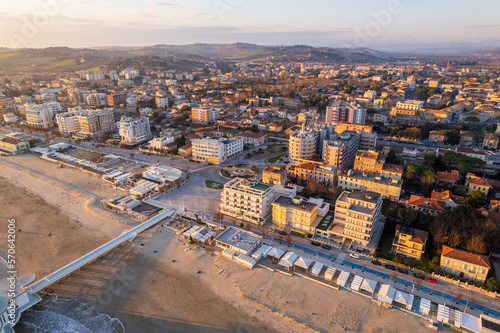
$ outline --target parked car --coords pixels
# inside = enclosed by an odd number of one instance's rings
[[[428,278],[427,281],[434,284],[437,284],[437,280],[434,278]]]
[[[285,236],[288,234],[284,231],[279,231],[278,234]]]
[[[351,257],[356,259],[360,259],[360,258],[359,254],[355,253],[351,253],[350,256]]]
[[[419,279],[424,280],[425,280],[425,275],[424,275],[420,273],[413,273],[412,276]]]
[[[400,267],[399,268],[398,266],[397,271],[403,274],[407,274],[406,275],[409,273],[408,270]]]
[[[380,261],[376,260],[372,260],[372,262],[371,260],[372,264],[379,266],[381,266],[382,265]]]
[[[322,244],[321,246],[322,248],[327,250],[331,250],[331,246],[326,244]]]
[[[393,265],[388,264],[384,264],[384,266],[386,269],[395,270],[396,270],[396,267]]]
[[[316,241],[311,241],[311,245],[316,246],[321,246],[321,243],[320,243]]]

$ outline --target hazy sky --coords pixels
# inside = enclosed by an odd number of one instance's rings
[[[359,46],[381,49],[390,48],[397,44],[412,44],[435,43],[441,45],[466,42],[480,42],[494,46],[500,46],[500,0],[442,0],[436,1],[418,0],[343,0],[311,0],[307,1],[287,0],[169,0],[162,1],[140,0],[18,0],[3,3],[0,9],[0,47],[39,47],[56,46],[87,47],[117,45],[130,46],[140,46],[156,44],[186,44],[199,42],[214,43],[246,42],[261,44],[305,44],[317,46]]]

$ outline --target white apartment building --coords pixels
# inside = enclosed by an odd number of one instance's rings
[[[105,93],[94,93],[86,96],[86,101],[88,105],[97,106],[102,106],[106,105],[106,102]]]
[[[382,195],[373,192],[365,191],[344,191],[336,202],[334,220],[328,229],[329,238],[341,237],[343,243],[348,242],[355,246],[367,246],[371,240],[375,229],[374,227],[378,221],[381,215],[382,200]]]
[[[150,141],[148,143],[150,148],[155,149],[161,150],[165,146],[168,144],[173,143],[175,140],[173,136],[165,136],[161,137],[154,138]]]
[[[53,125],[51,110],[42,104],[38,105],[36,104],[24,105],[24,110],[26,118],[26,122],[28,126],[40,129],[47,129],[52,127]]]
[[[293,134],[289,136],[289,155],[293,163],[298,163],[307,160],[312,160],[317,151],[319,136],[319,132],[313,131],[305,132],[301,131],[301,132]]]
[[[166,96],[156,96],[155,101],[155,105],[156,103],[157,108],[164,108],[168,107],[169,100],[168,99]]]
[[[152,136],[150,128],[149,117],[134,118],[130,117],[122,116],[118,124],[119,134],[122,140],[121,144],[130,145],[136,145],[150,140]]]
[[[397,102],[396,107],[398,109],[406,110],[419,111],[422,107],[424,103],[423,101],[413,100],[405,100],[407,101],[403,101]]]
[[[93,80],[91,81],[103,80],[105,79],[105,75],[101,72],[103,71],[93,71],[95,72],[90,72],[86,73],[86,80]]]
[[[365,98],[369,98],[372,102],[377,96],[377,92],[373,90],[368,90],[364,92],[363,97]]]
[[[331,100],[326,108],[326,124],[338,124],[339,122],[343,122],[363,124],[365,123],[366,114],[366,110],[359,105],[355,103],[349,103],[345,101],[337,100]]]
[[[207,138],[191,140],[192,148],[192,155],[194,160],[204,162],[208,162],[216,164],[222,163],[228,159],[235,156],[243,151],[244,143],[244,139],[241,137],[235,137],[231,138]]]
[[[356,107],[358,108],[353,108],[349,110],[348,118],[347,122],[351,123],[360,124],[365,124],[366,120],[366,111],[368,111],[364,108]]]
[[[3,114],[3,118],[4,122],[9,123],[15,123],[19,122],[19,117],[13,113],[12,112],[8,112],[10,113]]]
[[[361,134],[359,133],[345,131],[341,134],[334,134],[330,140],[325,140],[324,142],[323,159],[325,164],[333,166],[342,171],[353,167],[355,158],[360,145]]]
[[[193,107],[191,111],[191,119],[193,123],[202,123],[207,124],[211,122],[214,122],[218,119],[220,119],[221,111],[218,109],[216,109],[210,105],[200,105],[202,106]]]
[[[62,136],[67,136],[73,134],[85,137],[91,137],[100,134],[113,131],[114,129],[113,109],[109,108],[92,110],[86,110],[80,107],[76,108],[71,108],[69,112],[57,114],[56,117],[58,128]]]
[[[219,209],[221,213],[235,218],[239,220],[246,221],[260,225],[270,218],[271,214],[271,204],[274,198],[274,190],[272,186],[267,184],[240,178],[235,178],[224,185],[224,189],[221,196],[222,203],[220,205]]]

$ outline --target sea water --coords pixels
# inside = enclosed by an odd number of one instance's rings
[[[18,323],[14,328],[16,332],[37,333],[98,333],[121,333],[126,332],[123,325],[117,318],[112,318],[106,314],[98,313],[93,306],[75,299],[63,299],[59,298],[55,295],[48,295],[37,305],[30,310],[23,313]]]

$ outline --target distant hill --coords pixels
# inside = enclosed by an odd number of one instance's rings
[[[188,55],[198,56],[214,60],[241,61],[261,61],[265,60],[272,61],[307,61],[331,63],[334,62],[353,62],[378,63],[386,61],[385,56],[382,52],[362,48],[350,49],[319,47],[315,47],[303,45],[285,46],[264,46],[253,44],[244,43],[224,44],[199,44],[179,45],[157,45],[140,48],[136,48],[135,51],[147,54],[153,54],[157,55],[166,53],[179,56]]]

